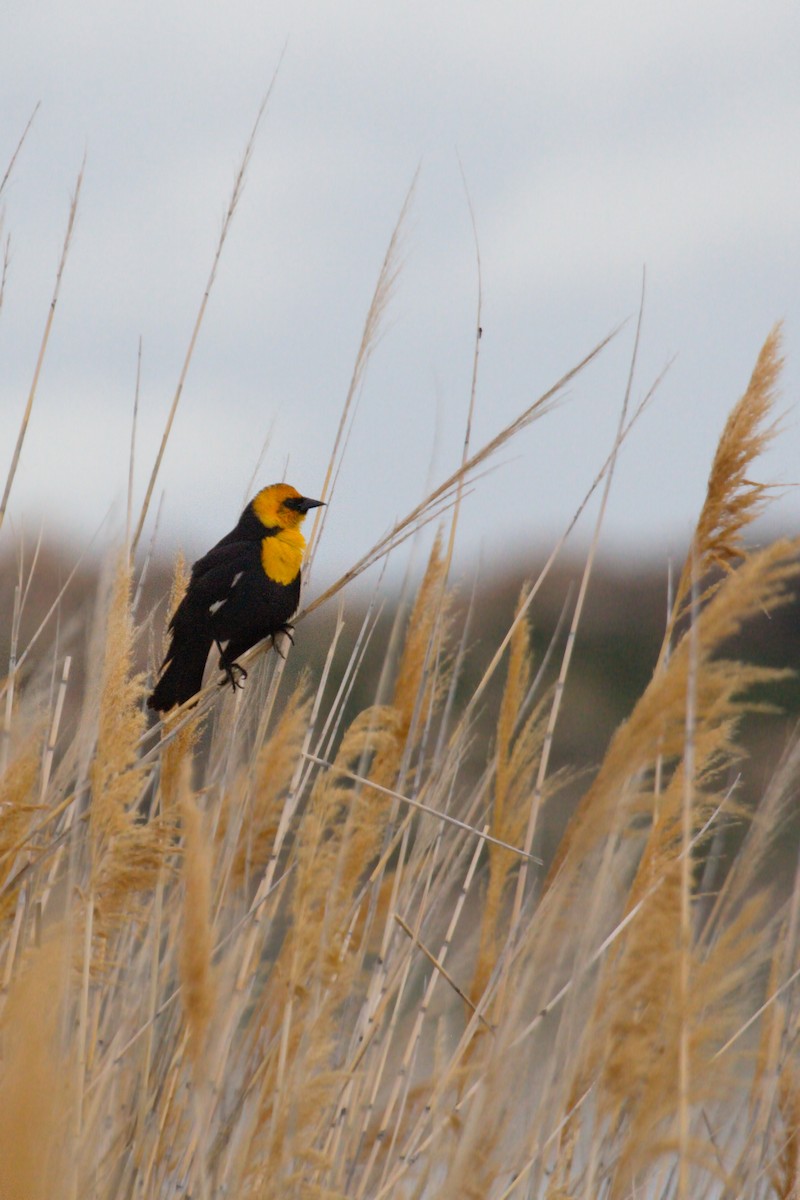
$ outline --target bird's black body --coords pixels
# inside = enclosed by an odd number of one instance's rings
[[[307,500],[286,484],[264,489],[246,508],[235,528],[194,564],[186,593],[168,624],[171,639],[160,678],[147,704],[158,712],[186,702],[200,690],[208,654],[215,642],[220,650],[219,664],[232,684],[245,674],[235,660],[264,638],[288,629],[288,622],[298,607],[300,596],[300,563],[305,542],[297,529],[307,510],[321,502]],[[275,579],[267,572],[272,561],[266,541],[284,535],[288,544],[277,564]],[[276,524],[264,524],[274,510],[276,514]]]

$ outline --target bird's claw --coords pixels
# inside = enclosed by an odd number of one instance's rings
[[[282,653],[279,644],[276,639],[278,634],[284,634],[293,645],[295,644],[293,635],[294,631],[294,626],[289,623],[285,623],[277,629],[270,635],[273,647],[278,654],[286,661],[286,654]]]
[[[239,688],[243,688],[244,682],[248,676],[248,672],[237,661],[229,664],[222,664],[227,680],[230,684],[234,692]]]

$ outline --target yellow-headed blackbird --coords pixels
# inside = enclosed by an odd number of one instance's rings
[[[200,690],[206,661],[213,642],[220,652],[219,664],[233,687],[247,674],[235,660],[262,639],[283,631],[291,636],[289,620],[298,607],[300,595],[300,569],[306,543],[299,528],[308,510],[324,502],[303,497],[294,487],[281,483],[263,488],[246,507],[235,528],[193,565],[189,585],[169,624],[171,640],[158,682],[148,701],[148,707],[162,712],[187,701]]]

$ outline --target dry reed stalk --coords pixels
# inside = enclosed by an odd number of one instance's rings
[[[420,732],[419,710],[438,693],[430,671],[431,639],[437,626],[441,637],[442,562],[437,543],[408,624],[408,634],[390,707],[366,709],[347,731],[336,759],[335,770],[318,777],[300,831],[294,895],[292,932],[281,953],[281,962],[291,963],[284,970],[296,987],[307,975],[318,980],[317,988],[325,998],[325,1012],[333,1013],[344,982],[357,968],[356,947],[351,944],[347,956],[342,955],[352,920],[354,899],[366,868],[379,854],[393,801],[372,790],[346,788],[341,771],[372,757],[369,778],[394,780],[410,760]],[[295,1054],[298,1034],[284,1035],[284,1057]],[[298,930],[313,931],[318,942],[298,941]],[[293,1013],[288,1014],[284,1030],[298,1030]],[[371,923],[364,925],[364,936],[369,938]],[[380,894],[382,882],[378,878],[373,885]],[[320,942],[325,950],[317,963]]]
[[[16,859],[19,847],[29,833],[35,816],[42,811],[42,805],[33,801],[39,791],[37,786],[41,767],[41,731],[28,734],[0,778],[0,876],[4,882],[0,894],[0,926],[4,925],[17,901],[19,882],[13,882],[17,871]]]
[[[179,807],[184,837],[183,879],[184,885],[180,965],[183,1011],[188,1034],[188,1051],[196,1076],[202,1077],[203,1058],[215,1002],[215,987],[212,968],[213,929],[211,923],[211,891],[212,857],[211,845],[203,829],[203,821],[189,782],[190,763],[186,762],[182,772]]]
[[[693,866],[691,853],[696,807],[697,725],[703,718],[697,711],[697,679],[700,663],[697,617],[699,598],[699,581],[693,547],[692,554],[692,577],[688,640],[689,653],[685,715],[685,742],[682,759],[680,886],[677,991],[675,1006],[678,1019],[677,1055],[678,1059],[678,1093],[677,1116],[678,1138],[678,1200],[688,1200],[690,1182],[690,1164],[691,1111],[697,1090],[696,1066],[702,1068],[707,1064],[693,1061],[690,1042],[695,1031],[692,1020],[691,1005],[700,990],[693,978],[693,914],[692,910]]]
[[[271,1033],[259,1088],[258,1119],[253,1135],[248,1172],[251,1189],[268,1189],[258,1195],[281,1195],[292,1179],[292,1162],[314,1163],[313,1139],[322,1113],[326,1112],[340,1080],[332,1062],[335,1045],[335,1016],[355,983],[356,955],[343,953],[352,913],[355,880],[340,869],[351,819],[342,820],[353,795],[334,771],[319,774],[299,827],[294,862],[291,924],[261,1001],[258,1022],[267,1022]],[[349,765],[393,738],[393,714],[367,709],[348,729],[336,759],[337,765]],[[382,821],[362,808],[360,819],[377,823],[379,838]]]
[[[537,776],[530,803],[523,848],[527,855],[531,853],[538,825],[556,727],[561,708],[564,690],[596,556],[615,470],[617,457],[626,436],[628,425],[628,413],[638,354],[644,312],[645,278],[643,272],[641,297],[633,347],[625,392],[613,443],[603,471],[603,485],[593,533],[588,552],[555,686],[539,759]],[[511,920],[511,940],[517,937],[528,880],[528,861],[524,860],[517,878]],[[653,393],[661,379],[657,379],[643,405]],[[524,605],[520,602],[520,612],[524,612]]]
[[[690,1132],[692,1118],[702,1104],[712,1105],[729,1094],[737,1081],[742,1059],[732,1055],[718,1064],[720,1045],[752,1004],[750,989],[763,962],[766,940],[763,918],[764,896],[757,896],[744,907],[734,925],[724,929],[709,946],[691,943],[687,949],[681,922],[683,861],[692,862],[692,854],[682,853],[680,801],[685,789],[682,772],[676,772],[663,797],[673,815],[665,822],[657,852],[650,841],[651,861],[641,865],[628,901],[630,918],[603,965],[567,1107],[572,1108],[580,1095],[591,1090],[594,1106],[588,1126],[596,1138],[602,1129],[616,1142],[611,1157],[620,1164],[614,1195],[626,1196],[633,1172],[652,1167],[666,1144],[686,1157],[685,1173],[703,1155]],[[688,954],[690,987],[681,986],[681,956]],[[682,1096],[686,1122],[682,1140],[675,1131]],[[687,1059],[682,1092],[678,1085],[681,1042]],[[701,806],[711,807],[711,797],[706,795],[692,812],[695,825]],[[569,1179],[568,1150],[562,1159],[563,1179]],[[693,855],[708,834],[692,837]],[[571,1120],[568,1138],[573,1145],[579,1135]],[[647,889],[631,909],[634,895]]]
[[[758,1109],[763,1106],[763,1099],[769,1093],[770,1081],[778,1077],[782,1042],[786,1034],[786,1002],[780,996],[770,1006],[760,1027],[750,1098],[750,1112],[754,1124],[758,1119]],[[767,996],[779,996],[779,985],[786,966],[785,959],[787,946],[786,929],[784,925],[774,947],[766,991]]]
[[[304,676],[289,697],[274,728],[257,754],[252,768],[223,793],[215,838],[219,845],[231,838],[229,880],[233,886],[239,888],[249,881],[260,877],[269,860],[275,842],[281,813],[296,772],[309,725],[313,700],[308,694],[307,680]]]
[[[44,631],[50,623],[54,615],[58,613],[63,600],[67,593],[69,588],[84,560],[84,554],[80,555],[68,574],[64,583],[59,589],[55,597],[37,628],[29,639],[24,649],[17,660],[16,665],[17,672],[25,664]],[[0,696],[6,693],[9,681],[4,679],[0,683]],[[94,535],[87,547],[87,552],[94,540]]]
[[[747,1138],[735,1174],[744,1191],[775,1165],[773,1146],[778,1146],[777,1159],[782,1155],[781,1139],[789,1135],[784,1117],[789,1098],[783,1091],[784,1085],[790,1090],[794,1087],[795,1057],[790,1051],[794,1039],[797,1020],[791,987],[799,972],[796,967],[798,940],[800,929],[800,863],[795,868],[794,887],[783,912],[773,950],[764,1001],[748,1017],[717,1053],[721,1058],[739,1044],[744,1034],[761,1019],[747,1110]],[[738,882],[727,893],[707,924],[712,931],[726,920],[733,901],[738,907],[740,903]],[[747,872],[748,891],[765,891],[763,880],[773,876],[766,860],[751,878],[752,865]],[[786,785],[786,767],[794,758],[794,746],[776,772],[779,782],[772,795],[779,794]],[[748,852],[746,843],[740,854]],[[789,1172],[784,1172],[784,1186]]]
[[[0,184],[0,197],[5,189],[14,167],[37,113],[41,105],[41,101],[37,101],[9,161]]]
[[[463,1187],[468,1195],[499,1195],[503,1184],[502,1196],[539,1195],[544,1186],[541,1173],[542,1154],[566,1119],[561,1106],[564,1070],[553,1065],[554,1038],[552,1030],[534,1045],[521,1030],[538,1007],[543,979],[549,978],[552,958],[559,956],[559,944],[567,932],[562,922],[529,938],[528,954],[523,958],[517,949],[517,962],[509,977],[508,1002],[494,1027],[494,1037],[481,1039],[481,1054],[470,1054],[483,1005],[491,998],[485,992],[454,1050],[430,1083],[426,1104],[418,1122],[398,1150],[394,1170],[376,1196],[382,1199],[395,1194],[410,1164],[427,1155],[444,1174],[441,1195],[456,1196]],[[449,1154],[444,1136],[449,1126],[456,1134],[454,1153]],[[576,907],[572,914],[580,924],[585,923],[586,907]],[[530,1174],[537,1163],[540,1171]],[[539,1147],[531,1158],[531,1147]]]
[[[793,822],[796,802],[796,782],[800,768],[800,740],[795,733],[767,783],[765,792],[748,826],[744,844],[734,860],[722,884],[709,921],[711,926],[738,908],[742,901],[756,889],[762,879],[771,872],[773,856],[777,853]],[[789,964],[795,953],[794,948],[800,935],[800,870],[795,877],[791,908],[792,927],[787,933],[785,953],[787,957],[785,968],[787,977],[791,970]]]
[[[437,618],[436,600],[441,593],[441,559],[437,546],[409,623],[409,634],[398,673],[392,707],[366,710],[348,730],[331,773],[319,777],[300,829],[293,909],[293,927],[280,959],[289,962],[288,979],[305,980],[302,995],[290,1001],[290,1010],[284,1019],[282,1064],[278,1068],[291,1076],[296,1058],[296,1042],[308,1020],[302,997],[309,991],[318,998],[319,1012],[314,1010],[315,1043],[324,1027],[323,1010],[332,1016],[345,993],[342,989],[360,963],[353,934],[353,899],[365,866],[379,849],[390,801],[371,791],[366,798],[341,783],[347,766],[374,754],[370,775],[394,779],[409,761],[421,727],[419,711],[432,702],[437,690],[426,673],[425,664]],[[299,929],[316,931],[316,944],[299,938]],[[337,1075],[329,1076],[328,1090],[339,1087]],[[349,811],[345,824],[338,815],[349,801]],[[383,884],[377,876],[370,884],[384,894]],[[314,1128],[324,1129],[317,1106]],[[364,937],[369,935],[369,925],[357,926]],[[282,1126],[272,1122],[274,1131]]]
[[[383,717],[381,742],[376,748],[370,765],[365,771],[371,786],[357,789],[353,794],[345,834],[343,854],[337,867],[351,894],[355,892],[366,866],[375,863],[386,844],[389,825],[398,802],[379,790],[402,786],[414,763],[417,773],[424,768],[421,760],[415,764],[415,757],[420,755],[426,726],[434,718],[446,694],[452,664],[447,646],[450,623],[449,616],[450,599],[445,590],[446,563],[442,555],[438,536],[432,548],[428,564],[406,627],[406,635],[389,706]],[[409,812],[404,820],[401,855],[396,867],[395,892],[402,872],[408,835]],[[388,940],[395,934],[393,924],[386,923],[379,957],[385,958]],[[370,880],[374,895],[379,894],[381,868]],[[370,937],[371,920],[368,916],[365,927]]]
[[[458,1133],[456,1145],[444,1179],[436,1194],[442,1200],[483,1200],[491,1194],[498,1181],[508,1175],[502,1166],[502,1137],[513,1104],[512,1094],[508,1088],[509,1076],[514,1073],[504,1055],[495,1049],[489,1061],[488,1070],[482,1082],[481,1091]]]
[[[796,1171],[796,1113],[792,1124],[793,1092],[796,1088],[795,1056],[788,1051],[792,1034],[789,1026],[787,981],[780,982],[786,970],[789,919],[784,919],[775,940],[765,992],[767,999],[736,1031],[717,1052],[717,1057],[724,1057],[739,1043],[743,1032],[761,1017],[756,1049],[744,1052],[755,1060],[746,1105],[745,1128],[739,1152],[731,1172],[731,1187],[736,1187],[741,1195],[754,1194],[760,1180],[769,1176],[775,1196],[796,1196],[791,1189],[791,1180]]]
[[[401,265],[399,260],[403,234],[416,186],[416,173],[405,198],[386,250],[376,285],[368,310],[353,370],[344,403],[319,498],[328,504],[333,495],[349,437],[354,403],[360,391],[369,362],[380,337],[385,315],[393,296]],[[305,558],[304,587],[309,580],[316,548],[322,535],[328,511],[327,507],[316,510]]]
[[[778,1107],[780,1122],[772,1137],[777,1147],[777,1163],[771,1174],[770,1182],[777,1200],[796,1200],[800,1194],[800,1085],[795,1068],[788,1062],[782,1069],[778,1084]]]
[[[427,1160],[439,1173],[443,1159],[431,1156],[431,1147],[440,1152],[448,1131],[459,1129],[463,1113],[481,1085],[484,1073],[496,1052],[496,1041],[483,1041],[475,1054],[477,1028],[486,1021],[483,1010],[487,998],[486,993],[472,1009],[458,1044],[440,1070],[426,1078],[424,1072],[414,1090],[415,1106],[408,1114],[400,1107],[391,1134],[392,1161],[386,1156],[382,1175],[377,1187],[365,1175],[360,1193],[382,1198],[394,1194],[399,1182],[413,1165]],[[365,1081],[370,1089],[367,1115],[376,1110],[379,1088],[385,1092],[392,1084],[391,1064],[400,1051],[392,1045],[405,1024],[414,1017],[412,996],[407,995],[411,960],[406,954],[398,956],[396,942],[386,969],[379,977],[382,989],[380,1001],[367,1011],[369,1037],[363,1040],[353,1060],[352,1070],[364,1059],[364,1069],[370,1070],[370,1062],[376,1062]],[[453,899],[449,883],[451,871],[460,869],[455,865],[440,871],[435,897],[427,915],[436,916],[436,908],[444,908],[439,919],[446,919]],[[370,1139],[380,1133],[381,1126],[376,1124],[373,1130],[366,1130],[358,1145],[371,1146]],[[376,1042],[377,1057],[364,1057],[372,1039]],[[390,1003],[393,1009],[391,1020],[385,1028],[384,1011]]]
[[[692,1115],[727,1098],[736,1086],[740,1065],[732,1055],[725,1061],[714,1057],[719,1044],[737,1024],[747,1003],[747,990],[764,959],[764,949],[760,942],[760,929],[763,919],[763,897],[755,897],[711,947],[691,951],[691,988],[681,1003],[679,973],[673,977],[657,1035],[648,1045],[649,1077],[642,1077],[637,1107],[631,1107],[617,1150],[611,1197],[620,1198],[628,1195],[632,1180],[646,1172],[660,1157],[682,1151],[687,1160],[684,1186],[688,1186],[688,1168],[692,1163],[709,1166],[709,1147],[688,1124],[685,1135],[680,1133],[679,1120],[682,1101]],[[684,1032],[688,1034],[686,1046],[689,1062],[685,1079],[680,1080],[676,1067],[679,1060],[679,1047]],[[681,1097],[682,1087],[687,1088],[687,1096]]]
[[[142,353],[142,339],[140,334],[138,345],[136,375],[131,426],[126,508],[125,539],[126,546],[131,547],[131,531],[133,496],[135,472],[135,456],[141,377]],[[135,600],[133,609],[135,613]]]
[[[58,689],[49,729],[41,773],[40,800],[44,802],[50,781],[58,736],[62,718],[72,663],[71,655],[66,655],[63,662],[61,678]]]
[[[680,758],[684,752],[685,702],[691,665],[690,646],[685,638],[678,643],[667,663],[654,675],[628,720],[615,734],[595,780],[581,802],[566,831],[543,885],[546,891],[570,854],[579,862],[599,840],[608,834],[617,820],[620,801],[628,784],[654,768],[657,759],[669,764]],[[790,582],[798,573],[795,543],[782,539],[745,561],[736,573],[727,576],[697,619],[697,711],[708,714],[724,729],[744,711],[740,696],[755,686],[783,677],[781,672],[714,659],[716,649],[738,633],[748,620],[790,601]],[[629,802],[642,809],[632,795]]]
[[[53,292],[31,384],[19,431],[0,504],[0,529],[2,527],[28,426],[53,323],[64,270],[71,243],[84,170],[85,162],[81,167],[71,201],[66,232],[56,276]]]
[[[483,300],[481,255],[477,229],[477,224],[463,166],[459,157],[459,167],[472,229],[475,256],[477,293],[476,298],[475,330],[470,390],[461,459],[461,469],[465,472],[470,455],[472,428],[476,403],[478,374],[482,332],[482,304]],[[445,555],[446,564],[445,579],[449,576],[453,557],[466,477],[462,475],[457,484],[456,493],[449,530],[447,547]]]
[[[144,499],[130,547],[131,559],[135,555],[151,500],[156,481],[199,335],[212,287],[215,281],[225,242],[242,194],[247,170],[254,150],[256,137],[270,98],[280,64],[279,63],[258,111],[239,166],[213,258],[209,275],[195,321],[154,464],[148,482]]]
[[[467,1111],[482,1082],[483,1076],[495,1051],[496,1039],[491,1041],[491,1053],[487,1039],[481,1039],[485,1054],[476,1054],[476,1034],[486,1021],[484,1014],[493,999],[494,989],[487,988],[470,1012],[466,1027],[445,1068],[429,1082],[427,1099],[410,1131],[403,1131],[403,1142],[398,1148],[394,1166],[389,1172],[386,1184],[381,1186],[377,1194],[382,1197],[393,1194],[399,1177],[405,1173],[409,1164],[421,1161],[421,1156],[439,1153],[444,1132],[462,1111]],[[445,856],[441,864],[437,889],[431,900],[431,914],[448,903],[447,882],[458,867]],[[530,987],[521,988],[518,970],[507,992],[513,1008],[520,997],[530,993]],[[544,987],[552,969],[547,960],[548,954],[543,950],[543,969],[534,971],[538,992]],[[563,941],[565,931],[559,930],[556,944],[546,934],[541,941],[551,949]],[[452,1103],[448,1117],[447,1096],[456,1098]],[[510,1021],[510,1013],[503,1013],[504,1020]],[[537,1093],[541,1081],[537,1070]],[[529,1001],[536,1009],[537,1001],[533,999]],[[432,1128],[429,1133],[424,1132],[427,1124]],[[462,943],[461,958],[465,954]],[[482,789],[475,794],[482,795]]]
[[[21,599],[22,593],[21,578],[14,591],[14,601],[10,632],[9,669],[5,682],[6,694],[2,728],[0,730],[0,773],[5,772],[9,759],[12,731],[12,722],[15,710],[17,672],[18,666],[17,661],[21,614]]]
[[[3,247],[2,265],[0,268],[0,313],[2,310],[3,302],[5,298],[5,292],[9,266],[10,262],[10,234],[5,239]],[[3,241],[4,225],[4,214],[0,211],[0,242]]]
[[[532,658],[529,642],[529,627],[526,618],[516,622],[509,649],[508,670],[497,722],[493,804],[490,831],[495,838],[513,845],[520,844],[527,823],[528,805],[536,763],[541,753],[544,733],[542,709],[538,706],[518,725],[528,695],[532,674]],[[519,857],[495,844],[488,843],[488,879],[481,915],[477,957],[470,992],[474,1001],[483,994],[495,966],[500,948],[499,924],[503,909],[503,902],[512,871],[520,862]],[[524,607],[529,586],[523,584],[515,615]]]
[[[557,540],[537,578],[528,592],[524,605],[520,610],[495,651],[490,662],[473,692],[460,718],[453,736],[456,741],[462,738],[472,720],[490,682],[503,660],[518,623],[524,618],[564,547],[568,538],[578,523],[592,497],[613,465],[620,446],[651,401],[660,380],[657,380],[640,403],[615,443],[611,453],[594,479],[573,514],[567,526]],[[535,813],[532,809],[529,825],[532,831],[535,820]]]
[[[258,884],[246,918],[247,929],[240,943],[238,970],[236,974],[234,1003],[229,1006],[227,1027],[220,1036],[224,1044],[230,1046],[235,1032],[237,1005],[247,1004],[264,927],[269,927],[292,869],[291,862],[283,874],[276,878],[301,798],[306,789],[307,775],[303,773],[307,766],[304,757],[297,762],[290,786],[281,809],[273,843],[263,875]],[[327,679],[342,626],[340,620],[328,651],[321,686]],[[322,694],[318,687],[313,707],[310,724],[306,733],[305,744],[309,744],[317,718]],[[261,718],[255,744],[264,745]],[[223,883],[227,877],[227,867],[223,866],[221,877]],[[248,773],[248,780],[252,777],[255,763],[251,763]],[[250,795],[251,781],[246,784],[246,796]]]
[[[0,1022],[3,1050],[0,1079],[0,1194],[4,1200],[48,1200],[55,1195],[67,1195],[75,1150],[70,1143],[71,1075],[61,1041],[63,1009],[67,999],[67,937],[65,929],[55,929],[43,947],[31,954],[13,982]]]
[[[466,483],[474,479],[480,468],[505,445],[524,429],[553,410],[558,404],[567,385],[599,355],[616,335],[616,328],[584,356],[577,364],[495,436],[486,443],[444,481],[435,488],[364,555],[336,581],[300,612],[298,619],[302,618],[329,600],[351,582],[429,521],[437,518],[441,511],[450,505]]]
[[[371,1173],[382,1151],[384,1158],[384,1167],[380,1182],[384,1183],[398,1141],[403,1135],[411,1082],[425,1023],[428,1017],[435,988],[441,979],[450,980],[444,968],[476,870],[483,847],[479,841],[475,847],[456,901],[452,908],[443,941],[436,955],[426,954],[427,959],[434,962],[435,969],[428,980],[421,1000],[414,1015],[413,1024],[376,1128],[368,1134],[367,1144],[371,1143],[369,1153],[362,1168],[357,1200],[369,1194],[368,1189],[372,1186]],[[415,932],[400,917],[398,921],[408,934],[418,943],[421,920]],[[427,1089],[423,1085],[416,1109],[412,1109],[412,1117],[418,1116]],[[461,992],[460,999],[467,1000],[466,996]]]
[[[636,921],[628,922],[615,946],[635,937],[636,952],[627,944],[619,957],[613,949],[597,990],[584,973],[585,991],[595,994],[574,1038],[569,1024],[549,1033],[529,1061],[513,1027],[511,1045],[522,1062],[521,1075],[533,1071],[536,1083],[530,1122],[525,1128],[523,1146],[539,1145],[538,1152],[519,1173],[512,1152],[502,1162],[518,1181],[537,1166],[541,1173],[545,1148],[561,1130],[553,1194],[586,1197],[628,1197],[655,1177],[662,1166],[675,1169],[679,1144],[677,1117],[679,1112],[678,1051],[682,1030],[688,1028],[690,1137],[686,1149],[690,1165],[716,1175],[719,1163],[711,1163],[712,1143],[701,1135],[702,1113],[715,1114],[716,1105],[728,1102],[740,1086],[742,1060],[714,1061],[718,1046],[749,1004],[749,993],[763,960],[763,902],[757,896],[712,946],[693,946],[687,1011],[679,1001],[680,927],[675,917],[680,908],[680,863],[675,863],[656,894],[664,897],[666,910],[661,916],[651,913],[649,929],[660,941],[649,946],[645,931],[634,933]],[[544,965],[534,957],[513,991],[536,1006],[529,988]],[[589,915],[585,896],[575,895],[577,911],[563,933],[575,947],[576,929]],[[560,1075],[575,1070],[583,1055],[594,1063],[596,1074],[587,1069],[564,1092]],[[548,1066],[561,1041],[563,1056],[558,1067]],[[674,1197],[677,1175],[669,1189],[652,1193]],[[516,1090],[512,1068],[505,1089]],[[555,948],[545,935],[545,952]],[[517,1194],[513,1185],[502,1196]],[[494,1042],[504,1043],[500,1029]],[[527,1194],[538,1194],[533,1182]],[[505,1129],[513,1137],[513,1121]]]

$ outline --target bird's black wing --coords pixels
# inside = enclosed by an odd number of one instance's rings
[[[227,598],[237,576],[260,567],[260,544],[252,540],[228,543],[219,543],[193,565],[189,587],[187,593],[198,606],[207,606]]]

